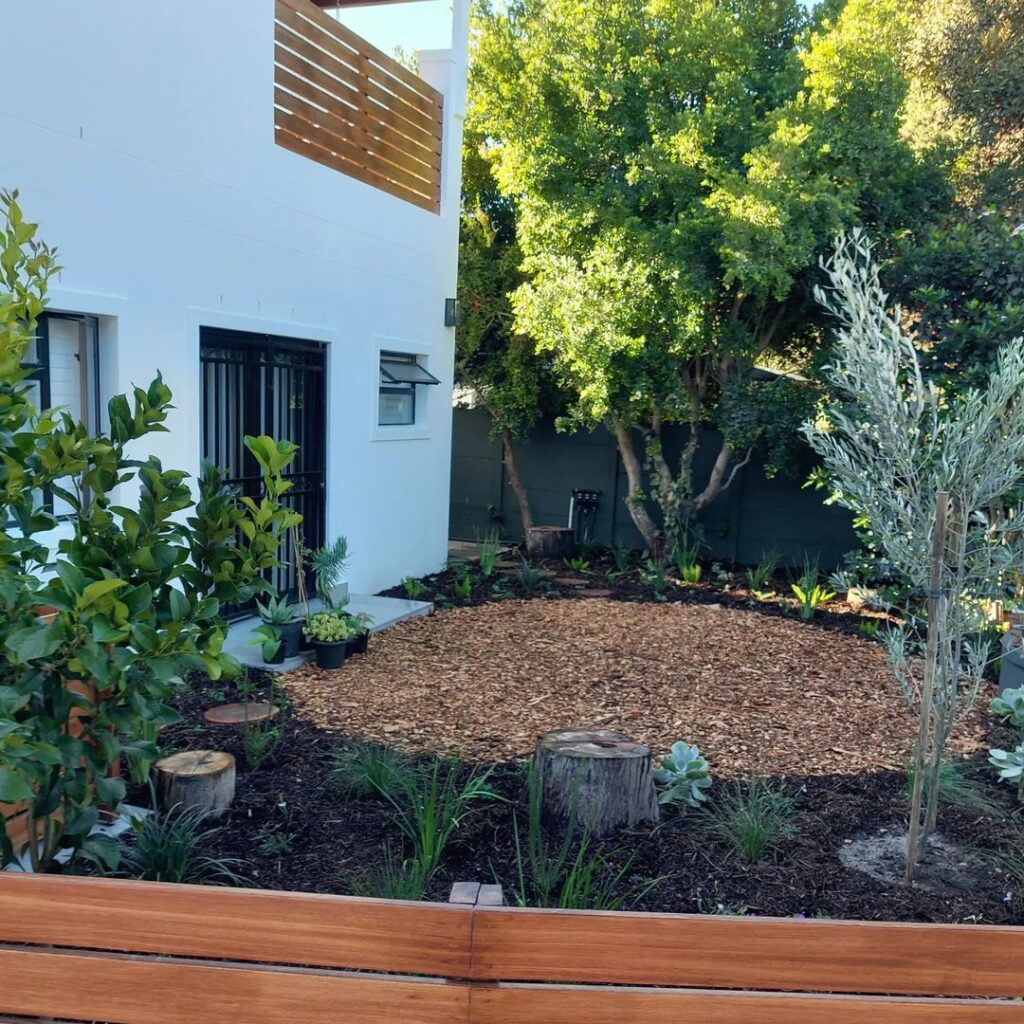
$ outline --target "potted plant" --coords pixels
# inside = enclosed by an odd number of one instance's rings
[[[348,643],[347,655],[367,653],[369,640],[371,617],[365,613],[359,613],[355,615],[345,613],[352,633]]]
[[[345,595],[340,592],[343,574],[348,566],[349,554],[347,538],[340,535],[334,542],[306,553],[309,565],[315,573],[317,595],[321,600],[325,609],[332,610],[339,607],[344,603]]]
[[[264,605],[257,600],[258,613],[264,625],[275,627],[281,643],[282,658],[289,658],[297,656],[302,648],[303,625],[302,620],[295,608],[289,604],[285,598],[271,596]]]
[[[338,669],[345,663],[349,642],[356,633],[349,615],[332,611],[313,613],[306,626],[305,633],[312,640],[317,666],[324,669]]]
[[[285,648],[280,628],[276,625],[265,622],[253,630],[252,635],[246,646],[261,646],[264,662],[268,664],[281,664],[285,657]]]

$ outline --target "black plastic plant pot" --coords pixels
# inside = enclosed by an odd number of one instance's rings
[[[343,641],[331,643],[322,643],[315,640],[313,644],[317,667],[324,669],[336,669],[342,667],[346,659],[348,641]]]
[[[296,621],[277,626],[281,637],[281,644],[284,658],[293,658],[300,654],[304,648],[303,643],[304,637],[302,621]]]
[[[285,645],[283,639],[282,639],[274,656],[268,660],[264,654],[264,663],[274,665],[281,664],[285,658]]]
[[[347,641],[349,655],[358,654],[365,654],[368,648],[369,632],[364,632]]]

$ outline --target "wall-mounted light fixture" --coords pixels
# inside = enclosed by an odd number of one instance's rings
[[[445,302],[444,323],[445,327],[453,327],[457,325],[458,319],[458,306],[456,298],[446,298]]]

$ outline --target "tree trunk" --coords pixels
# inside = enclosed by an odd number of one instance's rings
[[[920,702],[918,735],[914,753],[914,775],[911,802],[905,879],[908,884],[912,882],[920,858],[927,842],[928,822],[922,806],[925,787],[925,775],[929,753],[935,754],[933,745],[937,740],[933,706],[933,697],[938,666],[941,599],[941,591],[949,494],[941,491],[937,496],[931,555],[930,590],[927,596],[928,620],[926,646]]]
[[[553,559],[558,560],[571,557],[575,546],[575,537],[572,529],[568,527],[546,526],[531,526],[526,532],[526,541],[527,553],[531,559]]]
[[[503,430],[502,435],[503,458],[509,484],[514,494],[519,508],[524,535],[532,528],[533,524],[532,510],[530,504],[528,493],[519,474],[514,453],[512,436],[508,430]]]
[[[234,757],[230,754],[218,751],[195,750],[180,752],[158,760],[154,765],[157,795],[160,807],[167,811],[176,806],[183,810],[200,806],[212,816],[219,816],[229,808],[235,795],[236,770]]]
[[[662,536],[655,522],[648,512],[644,502],[644,482],[641,464],[635,450],[628,426],[616,416],[613,420],[614,431],[628,481],[628,492],[624,500],[630,515],[651,555],[658,558],[662,553]]]
[[[604,836],[618,828],[659,822],[659,811],[651,766],[650,749],[617,731],[577,729],[546,733],[538,739],[535,758],[543,796],[544,812],[549,818],[564,823],[574,818],[596,836]]]

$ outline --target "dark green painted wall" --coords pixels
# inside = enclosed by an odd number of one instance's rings
[[[806,554],[818,558],[823,570],[835,567],[844,553],[857,546],[848,511],[822,503],[823,493],[801,488],[811,464],[809,452],[807,463],[793,475],[766,479],[760,466],[752,464],[741,471],[733,485],[706,510],[702,518],[711,557],[746,564],[756,563],[766,549],[776,549],[784,563],[798,565]],[[603,491],[595,526],[595,541],[606,545],[613,541],[642,546],[621,498],[626,492],[625,476],[613,438],[605,429],[571,434],[557,432],[549,422],[536,427],[529,441],[517,445],[517,462],[530,495],[536,524],[566,524],[571,489],[589,488]],[[521,522],[514,496],[503,478],[500,443],[491,437],[489,416],[480,409],[454,409],[450,538],[474,540],[497,526],[507,539],[522,539]],[[670,460],[675,458],[686,435],[685,428],[666,431],[665,448]],[[705,475],[714,457],[716,436],[712,434],[705,445],[697,472]]]

